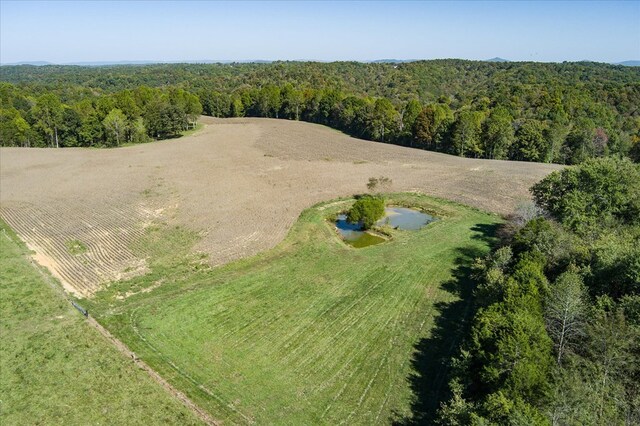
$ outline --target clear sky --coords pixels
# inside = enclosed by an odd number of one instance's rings
[[[120,2],[80,1],[62,2],[10,1],[0,0],[0,62],[45,61],[58,63],[88,61],[149,60],[163,61],[212,59],[217,60],[244,60],[253,59],[286,60],[306,59],[323,60],[425,59],[440,58],[486,59],[498,56],[512,60],[557,61],[594,60],[604,62],[640,59],[640,1],[536,2],[268,2],[183,2],[161,1]]]

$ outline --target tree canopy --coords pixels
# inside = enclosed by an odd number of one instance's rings
[[[532,188],[536,200],[547,212],[516,227],[508,243],[474,265],[478,284],[474,300],[474,313],[469,332],[452,364],[456,366],[450,385],[452,397],[440,410],[441,424],[637,424],[640,420],[640,252],[640,220],[637,211],[640,166],[623,159],[599,158],[553,173]]]
[[[350,223],[359,223],[365,229],[369,229],[380,219],[385,215],[385,206],[384,199],[379,196],[364,195],[357,199],[349,211],[347,218]]]
[[[107,145],[110,141],[101,123],[113,108],[118,108],[126,116],[129,130],[138,118],[142,118],[148,137],[169,138],[193,124],[200,113],[217,117],[256,116],[310,121],[330,126],[357,137],[472,157],[578,164],[592,157],[628,156],[636,161],[640,158],[640,71],[636,68],[584,62],[554,64],[532,63],[497,63],[457,60],[433,60],[398,64],[343,62],[326,63],[304,62],[277,62],[265,64],[180,64],[90,67],[64,66],[3,66],[0,78],[1,144],[20,146],[57,146],[80,146]],[[133,133],[125,134],[125,142],[134,142]]]

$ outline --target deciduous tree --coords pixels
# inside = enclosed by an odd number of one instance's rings
[[[35,128],[44,133],[49,139],[51,143],[51,146],[59,147],[59,137],[58,133],[63,121],[63,106],[58,97],[52,93],[48,93],[39,97],[31,112],[35,120]]]
[[[107,145],[112,146],[119,146],[124,140],[125,135],[127,131],[127,121],[126,117],[121,110],[115,108],[109,112],[103,121],[103,125],[105,129],[107,137]]]
[[[576,272],[568,271],[560,276],[551,287],[545,306],[545,319],[548,332],[554,343],[556,351],[556,362],[560,365],[567,350],[572,349],[574,343],[585,334],[587,306],[587,294],[580,276]]]
[[[503,107],[499,107],[492,110],[487,119],[483,125],[483,138],[485,146],[485,157],[495,159],[505,159],[515,138],[515,134],[512,122],[512,118],[508,111]]]

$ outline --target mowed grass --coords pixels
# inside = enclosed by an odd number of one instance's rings
[[[436,304],[453,302],[458,297],[445,289],[460,268],[488,251],[498,217],[459,205],[421,195],[395,194],[389,200],[391,204],[422,207],[441,219],[416,232],[390,230],[391,241],[361,249],[350,248],[339,239],[327,218],[350,205],[350,200],[322,204],[304,211],[282,244],[258,256],[213,269],[205,268],[198,256],[184,256],[197,237],[179,228],[151,228],[145,245],[158,255],[151,259],[151,274],[114,285],[92,300],[91,311],[142,358],[216,418],[231,424],[384,424],[411,417],[416,396],[410,378],[415,375],[413,359],[418,341],[429,337],[438,312]]]
[[[39,272],[29,261],[27,250],[7,226],[0,221],[0,424],[4,425],[165,424],[200,424],[191,413],[114,348],[94,329],[89,326],[82,317],[47,281],[53,279]]]

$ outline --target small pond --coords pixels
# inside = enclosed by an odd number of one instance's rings
[[[427,224],[436,220],[431,216],[419,211],[407,208],[394,207],[385,209],[386,216],[376,223],[378,226],[387,225],[395,229],[406,230],[418,230]]]
[[[360,248],[380,243],[386,240],[379,236],[363,231],[360,225],[351,223],[347,221],[347,217],[344,213],[337,216],[336,227],[346,243],[356,248]]]
[[[394,207],[385,209],[386,216],[377,222],[378,226],[387,225],[395,229],[408,230],[418,230],[436,219],[431,216],[416,210],[405,208]],[[337,216],[336,227],[346,243],[356,248],[360,248],[384,242],[385,238],[363,231],[360,225],[348,222],[346,214],[341,214]]]

